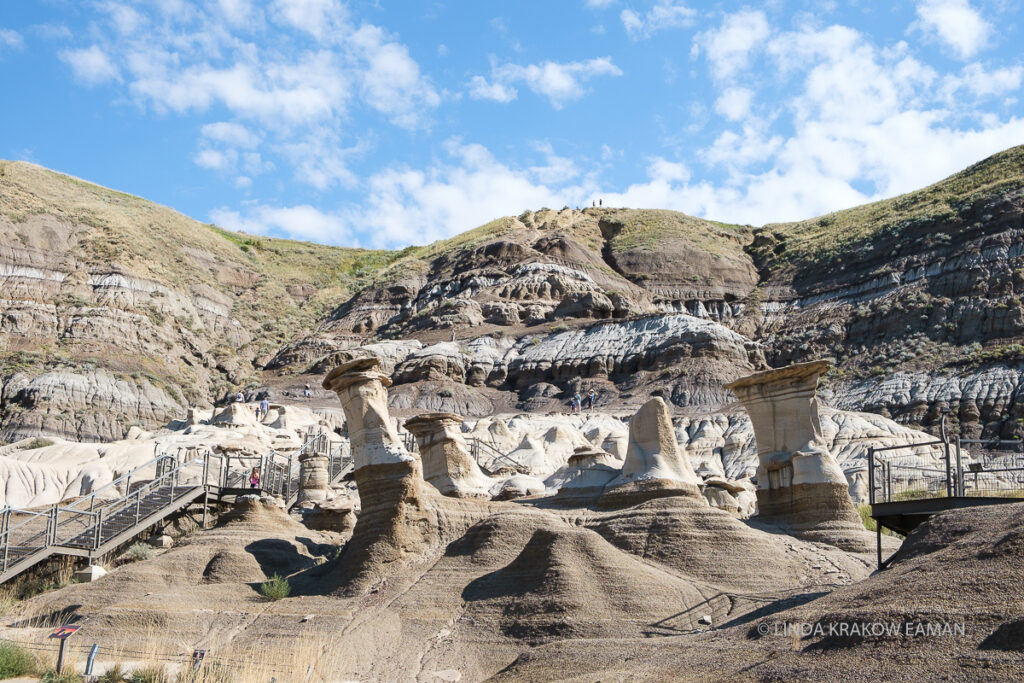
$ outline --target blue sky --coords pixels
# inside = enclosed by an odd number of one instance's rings
[[[605,205],[668,208],[718,220],[755,224],[804,218],[922,187],[999,150],[1024,142],[1020,6],[1011,0],[926,0],[899,3],[774,1],[758,4],[633,0],[343,2],[339,0],[10,0],[0,3],[0,157],[33,162],[174,207],[197,219],[250,232],[354,246],[393,247],[429,242],[526,209],[587,205],[601,197]]]

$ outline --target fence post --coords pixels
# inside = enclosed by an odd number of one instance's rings
[[[891,469],[892,463],[888,463],[885,467],[886,475],[886,499],[891,501],[893,497],[892,486],[892,482]]]
[[[96,657],[98,652],[98,644],[93,644],[89,653],[85,669],[85,676],[92,676]]]

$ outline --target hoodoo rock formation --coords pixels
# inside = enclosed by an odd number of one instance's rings
[[[347,553],[349,558],[343,591],[349,593],[362,591],[383,579],[383,569],[395,562],[418,555],[435,541],[437,534],[436,512],[423,500],[428,494],[424,487],[420,460],[405,449],[389,416],[387,405],[389,378],[380,369],[380,359],[373,357],[352,360],[335,368],[323,379],[323,387],[337,394],[345,411],[354,462],[354,476],[360,495],[361,509]]]
[[[602,506],[618,506],[627,502],[634,504],[650,498],[681,495],[701,498],[700,483],[687,456],[681,452],[676,441],[672,421],[665,402],[658,396],[645,403],[629,423],[629,440],[626,457],[620,475],[607,484],[601,499]]]
[[[865,549],[864,528],[851,502],[846,477],[823,440],[817,395],[818,378],[831,366],[828,361],[815,361],[757,373],[727,384],[749,413],[755,434],[759,460],[757,472],[759,517],[764,520],[789,526],[800,535],[854,549]]]
[[[496,483],[486,476],[469,454],[459,426],[464,421],[461,416],[451,413],[427,413],[407,420],[403,427],[416,437],[421,459],[424,479],[437,488],[442,495],[456,497],[490,498],[489,489]]]

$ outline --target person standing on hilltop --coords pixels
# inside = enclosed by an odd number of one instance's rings
[[[312,394],[311,389],[309,384],[308,383],[304,385],[304,397],[307,399],[311,398]]]
[[[592,411],[596,403],[597,395],[595,389],[591,388],[588,393],[587,399],[588,405],[588,410]]]

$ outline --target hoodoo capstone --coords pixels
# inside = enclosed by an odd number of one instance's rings
[[[756,373],[726,385],[746,408],[753,426],[758,454],[757,483],[758,517],[764,520],[788,526],[800,536],[829,543],[852,550],[865,550],[867,545],[865,530],[851,501],[845,476],[823,440],[816,392],[819,377],[831,367],[829,361],[814,361]]]
[[[405,421],[404,427],[416,437],[422,463],[424,479],[438,489],[442,495],[461,498],[490,498],[489,490],[495,482],[486,476],[469,454],[459,426],[463,421],[462,417],[453,413],[426,413]]]

